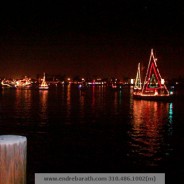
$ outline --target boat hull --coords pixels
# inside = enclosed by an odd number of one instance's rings
[[[44,87],[40,86],[39,89],[40,90],[48,90],[50,88],[48,87]]]
[[[133,98],[138,100],[142,100],[155,101],[172,101],[174,98],[173,94],[172,96],[170,95],[147,95],[137,94],[133,94]]]

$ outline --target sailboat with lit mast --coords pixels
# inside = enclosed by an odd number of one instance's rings
[[[142,84],[141,80],[140,67],[140,63],[138,63],[137,75],[136,76],[134,87],[134,91],[139,92],[142,90]]]
[[[48,90],[49,88],[49,87],[46,81],[45,72],[41,83],[39,87],[40,90]]]
[[[137,99],[146,100],[170,100],[173,98],[173,94],[169,93],[164,81],[161,76],[157,66],[157,60],[154,56],[153,49],[151,49],[151,53],[149,62],[143,86],[141,85],[140,70],[140,64],[138,65],[138,69],[134,87],[133,98]]]

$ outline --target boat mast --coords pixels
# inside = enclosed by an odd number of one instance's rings
[[[147,78],[149,71],[151,60],[152,56],[154,60],[153,48],[152,50],[151,48],[151,52],[149,62],[147,69],[147,70],[145,78],[143,85],[142,93],[144,91],[146,83],[147,83]]]
[[[45,77],[45,73],[44,73],[42,81],[41,86],[47,86],[46,80]]]
[[[138,89],[141,90],[142,88],[141,78],[140,71],[140,63],[138,63],[138,66],[136,78],[135,82],[134,89]]]
[[[159,87],[154,87],[157,88],[163,88],[160,86],[164,86],[162,87],[167,91],[165,92],[169,94],[169,92],[166,86],[164,85],[166,84],[162,84],[161,81],[162,78],[158,69],[156,61],[157,61],[157,58],[154,57],[153,49],[151,49],[151,52],[148,66],[144,82],[142,92],[146,91],[145,90],[145,85],[147,90],[147,88],[149,83],[150,83],[150,79],[151,71],[153,70],[157,77]]]
[[[45,84],[45,71],[43,77],[43,81]]]

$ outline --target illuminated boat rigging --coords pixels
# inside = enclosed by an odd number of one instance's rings
[[[168,100],[172,99],[173,95],[169,93],[169,92],[165,84],[163,83],[165,83],[161,76],[156,63],[157,59],[154,56],[153,50],[152,48],[150,58],[143,86],[141,84],[140,65],[139,63],[138,68],[137,75],[136,77],[134,89],[133,96],[135,99],[152,100]]]
[[[49,88],[49,87],[46,81],[45,76],[45,72],[42,80],[42,82],[39,87],[40,90],[48,90]]]
[[[140,72],[140,63],[138,63],[138,66],[137,73],[134,86],[134,90],[137,91],[141,91],[142,89],[141,75]]]

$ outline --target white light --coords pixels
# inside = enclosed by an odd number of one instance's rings
[[[165,81],[164,79],[161,79],[161,83],[162,85],[166,82]]]
[[[134,79],[131,79],[130,82],[132,84],[134,84]]]
[[[154,95],[156,95],[154,96],[158,95],[158,93],[156,90]]]

